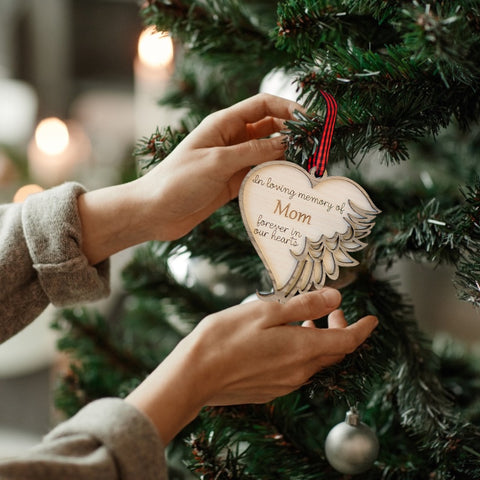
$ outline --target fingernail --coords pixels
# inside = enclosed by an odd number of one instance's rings
[[[286,143],[287,139],[287,135],[281,134],[274,137],[274,143],[273,141],[274,148],[278,149],[279,150],[285,150],[287,145]]]
[[[322,294],[325,301],[326,306],[329,307],[335,307],[339,305],[341,301],[341,295],[339,291],[335,289],[327,287],[322,290]]]

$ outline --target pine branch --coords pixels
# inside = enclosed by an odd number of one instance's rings
[[[384,160],[388,163],[408,159],[410,142],[418,142],[429,136],[433,138],[455,118],[464,130],[480,115],[480,106],[477,89],[454,80],[449,90],[445,88],[440,78],[425,71],[422,66],[413,64],[408,59],[410,54],[406,49],[391,48],[381,55],[356,49],[343,50],[338,46],[334,53],[330,52],[326,58],[318,57],[314,63],[304,62],[298,76],[298,83],[302,90],[302,101],[316,116],[311,119],[302,118],[302,122],[297,122],[295,143],[300,150],[301,155],[296,154],[291,158],[300,164],[311,153],[312,147],[311,137],[323,128],[324,99],[319,92],[324,89],[336,97],[339,107],[337,123],[333,139],[331,157],[333,161],[344,160],[348,162],[374,149],[384,153]],[[294,128],[291,122],[287,126]]]
[[[402,210],[400,214],[395,198],[406,198],[391,188],[381,193],[377,191],[373,196],[384,212],[378,219],[370,239],[370,244],[375,246],[369,252],[371,265],[384,264],[390,266],[397,260],[404,256],[437,264],[446,263],[456,266],[455,283],[458,289],[460,298],[478,306],[480,298],[478,275],[480,271],[480,261],[477,256],[480,249],[480,224],[479,220],[480,204],[480,184],[478,180],[473,185],[465,189],[464,194],[465,199],[462,203],[451,196],[442,198],[439,192],[436,198],[425,200],[410,192],[410,204],[402,201]],[[449,197],[450,203],[446,202]]]
[[[138,141],[133,153],[133,155],[142,161],[142,169],[146,170],[160,162],[166,158],[186,136],[188,132],[182,131],[175,131],[168,127],[161,130],[157,127],[154,133],[149,137],[144,137]]]
[[[62,317],[53,324],[54,328],[61,330],[65,328],[70,329],[68,337],[61,338],[58,342],[58,348],[62,351],[70,353],[74,350],[82,356],[88,358],[96,352],[102,352],[103,357],[115,370],[124,372],[127,376],[133,372],[147,371],[149,366],[140,361],[136,355],[131,351],[118,348],[118,345],[114,342],[112,329],[107,324],[102,316],[98,313],[88,312],[85,308],[79,311],[73,310],[63,310]],[[83,347],[80,351],[77,341],[82,343]]]
[[[355,8],[355,2],[332,1],[326,0],[287,0],[278,4],[277,13],[279,19],[275,35],[277,48],[294,55],[298,59],[303,59],[315,58],[320,50],[327,49],[332,42],[340,44],[338,40],[349,41],[355,45],[373,49],[382,48],[385,44],[396,43],[399,39],[397,33],[388,23],[377,21],[368,9],[362,12]]]
[[[184,58],[181,63],[181,68],[177,69],[181,79],[176,97],[178,103],[180,95],[184,104],[195,95],[200,102],[187,103],[188,108],[194,107],[194,114],[208,113],[230,105],[256,93],[263,77],[277,65],[287,61],[287,56],[276,50],[268,34],[274,26],[274,11],[276,2],[270,1],[207,0],[206,2],[196,0],[178,1],[151,0],[141,10],[146,24],[155,25],[157,29],[170,31],[175,38],[182,43]],[[203,105],[203,111],[196,110]],[[242,62],[238,62],[238,57],[242,57]]]
[[[460,474],[468,468],[476,472],[472,478],[479,474],[480,464],[476,456],[480,450],[480,431],[461,419],[458,413],[454,411],[452,401],[446,393],[435,374],[437,361],[419,331],[409,309],[389,285],[376,281],[370,282],[364,276],[344,297],[343,307],[347,313],[352,308],[358,318],[362,311],[368,311],[378,315],[380,322],[377,333],[372,336],[372,342],[379,340],[383,345],[377,345],[378,353],[387,351],[396,353],[392,359],[391,386],[390,394],[395,397],[402,425],[407,431],[421,439],[423,447],[430,453],[432,461],[439,465],[441,471]],[[365,365],[358,371],[362,372],[370,367]],[[379,289],[386,289],[379,295],[377,294]],[[468,447],[471,451],[467,452],[464,447]]]
[[[305,444],[311,443],[311,434],[317,424],[314,409],[303,403],[302,395],[298,392],[279,399],[268,405],[253,405],[233,407],[223,407],[205,410],[202,414],[200,429],[193,434],[192,440],[195,446],[200,443],[202,447],[201,453],[208,452],[210,458],[218,458],[227,452],[231,463],[235,463],[242,474],[239,478],[247,480],[258,478],[269,480],[281,478],[311,480],[331,477],[323,476],[321,472],[331,472],[320,447],[321,441],[319,437],[317,447],[314,451],[308,449]],[[209,470],[213,466],[218,467],[219,462],[208,461],[204,454],[198,456],[199,451],[195,448],[194,453],[196,460],[192,466],[200,469],[196,471],[214,479],[215,470]],[[245,445],[246,448],[235,449],[235,445]],[[215,431],[215,435],[206,435],[211,431]],[[220,463],[225,468],[225,461]],[[312,431],[308,431],[310,426]]]
[[[204,2],[200,2],[193,0],[149,0],[141,12],[146,25],[155,25],[159,31],[165,30],[170,32],[191,50],[205,56],[219,56],[224,60],[231,60],[232,55],[241,54],[252,59],[262,60],[264,54],[273,50],[268,35],[268,29],[245,3],[241,3],[236,0],[208,0]]]
[[[465,2],[465,5],[450,1],[450,2],[436,2],[424,5],[418,4],[401,11],[405,16],[403,23],[405,33],[403,39],[406,46],[410,48],[416,58],[431,58],[435,67],[435,71],[442,79],[447,89],[452,79],[472,86],[478,83],[480,72],[478,47],[480,39],[479,32],[476,27],[476,23],[480,17],[480,9],[477,2]]]
[[[215,307],[191,288],[176,281],[170,271],[168,264],[168,259],[174,256],[178,248],[175,242],[150,242],[135,251],[134,257],[122,273],[126,290],[133,295],[148,299],[154,297],[157,301],[157,307],[164,318],[164,322],[169,322],[169,317],[175,318],[184,325],[182,336],[196,325],[202,318],[215,311]]]
[[[479,256],[480,248],[480,179],[477,179],[476,185],[465,190],[466,205],[463,212],[463,218],[460,219],[464,228],[464,234],[461,245],[462,251],[461,261],[458,261],[455,281],[456,285],[460,292],[460,298],[471,303],[476,307],[480,307],[480,260]]]
[[[474,2],[467,2],[459,7],[458,2],[444,2],[425,5],[405,2],[402,8],[385,3],[369,12],[372,2],[333,2],[305,0],[298,2],[289,1],[279,4],[280,36],[276,46],[298,54],[298,82],[302,90],[302,100],[314,113],[323,110],[323,100],[318,90],[326,90],[337,98],[339,105],[339,119],[335,133],[331,157],[335,159],[344,158],[349,162],[373,149],[384,151],[387,162],[397,162],[408,158],[408,143],[438,134],[440,128],[449,125],[453,117],[465,129],[480,117],[479,87],[480,83],[480,31],[478,27],[478,5]],[[312,147],[308,132],[321,129],[321,123],[318,119],[305,124],[301,156],[295,156],[294,160],[301,163]],[[367,44],[358,36],[366,28]]]
[[[60,351],[66,352],[70,360],[69,369],[64,374],[55,391],[55,405],[69,417],[92,400],[104,397],[117,395],[123,384],[130,381],[132,377],[142,378],[151,370],[151,366],[143,362],[136,352],[116,341],[117,336],[112,328],[100,314],[81,309],[82,310],[64,310],[61,317],[54,322],[52,326],[63,333],[57,344]]]

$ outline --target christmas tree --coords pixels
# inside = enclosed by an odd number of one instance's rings
[[[411,301],[400,293],[398,280],[387,273],[403,257],[422,263],[453,266],[453,283],[461,300],[480,307],[480,182],[478,164],[480,157],[480,2],[476,0],[455,1],[287,0],[279,2],[263,0],[147,0],[140,10],[145,23],[171,33],[180,52],[171,92],[162,100],[187,111],[180,128],[158,130],[139,142],[136,153],[144,169],[161,162],[205,115],[258,92],[264,78],[273,72],[289,79],[307,112],[288,124],[287,160],[304,167],[318,144],[324,125],[325,103],[320,91],[330,92],[339,104],[328,169],[339,172],[363,185],[382,212],[368,240],[368,246],[357,255],[359,266],[343,271],[337,283],[343,294],[342,308],[350,322],[370,313],[378,316],[380,324],[366,344],[338,364],[316,374],[311,385],[268,404],[207,409],[170,446],[172,458],[179,453],[191,473],[171,460],[172,478],[309,480],[348,478],[330,465],[325,456],[325,440],[329,431],[344,418],[348,406],[358,405],[364,422],[376,433],[380,447],[377,461],[355,479],[480,479],[480,392],[478,361],[454,345],[434,352],[431,341],[420,331]],[[268,290],[264,266],[252,246],[243,225],[237,201],[232,201],[179,241],[142,245],[122,275],[126,292],[115,309],[115,321],[87,309],[65,311],[55,326],[64,332],[59,345],[74,359],[57,390],[57,406],[69,415],[96,397],[128,394],[205,315],[243,300],[257,289]],[[400,163],[409,167],[403,179],[387,172]],[[188,275],[180,275],[174,265],[187,257]],[[380,178],[372,174],[381,163],[387,173]],[[354,451],[343,451],[345,465]]]

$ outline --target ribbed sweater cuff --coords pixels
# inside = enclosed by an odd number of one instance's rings
[[[27,245],[33,264],[34,269],[38,272],[40,282],[51,303],[57,306],[63,306],[77,303],[97,300],[109,295],[109,260],[102,262],[95,266],[91,266],[81,250],[82,236],[81,227],[76,198],[86,190],[77,183],[69,182],[44,192],[40,195],[32,195],[26,199],[22,212],[22,222]]]
[[[69,420],[61,424],[49,433],[45,439],[46,441],[79,434],[85,434],[95,438],[108,449],[114,460],[120,473],[119,477],[123,480],[158,480],[166,469],[164,451],[161,441],[154,426],[149,419],[131,405],[118,398],[106,398],[90,403]]]

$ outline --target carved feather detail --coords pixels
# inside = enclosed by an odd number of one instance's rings
[[[327,278],[334,280],[338,279],[340,267],[358,265],[358,261],[351,257],[350,253],[362,250],[367,245],[360,240],[367,236],[375,224],[374,220],[379,211],[372,203],[369,210],[363,209],[349,199],[344,218],[346,229],[343,233],[336,232],[331,236],[321,235],[317,241],[306,237],[303,250],[297,254],[290,250],[291,255],[297,260],[293,273],[286,284],[272,293],[258,293],[262,298],[273,297],[280,301],[285,301],[294,295],[323,287]]]

